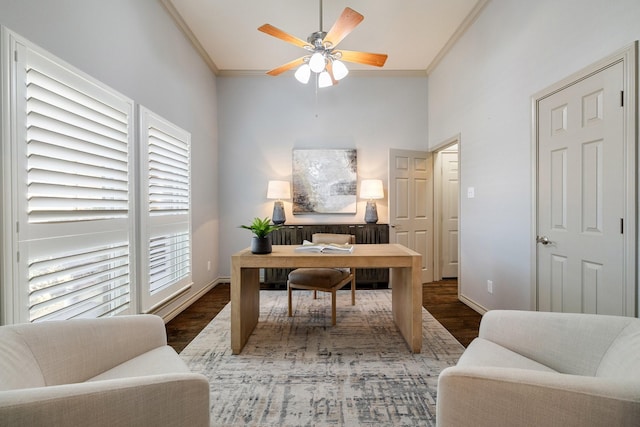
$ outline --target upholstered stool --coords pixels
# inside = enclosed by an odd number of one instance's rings
[[[316,297],[316,291],[331,292],[332,296],[332,325],[336,325],[336,291],[344,287],[347,283],[351,282],[352,305],[355,305],[355,269],[341,268],[298,268],[289,273],[287,285],[288,291],[288,314],[291,318],[293,314],[292,305],[292,288],[314,290],[314,300]],[[354,242],[354,236],[348,235],[318,233],[312,236],[313,243],[336,243],[341,244]]]

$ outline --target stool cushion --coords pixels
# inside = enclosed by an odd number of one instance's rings
[[[309,285],[320,288],[330,288],[338,283],[349,275],[349,272],[341,269],[325,268],[298,268],[289,273],[288,279],[291,284],[296,284],[308,286]]]

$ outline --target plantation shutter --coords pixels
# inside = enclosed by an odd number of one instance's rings
[[[131,163],[133,102],[53,56],[14,36],[13,51],[12,84],[16,88],[15,97],[16,112],[14,149],[18,174],[17,184],[19,272],[17,295],[19,321],[35,321],[81,317],[98,317],[132,312],[131,297],[134,277],[131,265],[131,223],[130,212],[132,181]]]
[[[192,280],[191,270],[190,189],[190,134],[153,113],[144,107],[140,107],[140,131],[141,151],[140,155],[141,187],[146,194],[142,205],[147,207],[145,216],[141,216],[142,246],[144,252],[142,258],[142,281],[146,288],[141,290],[142,309],[147,312],[153,310],[166,301],[191,286]]]

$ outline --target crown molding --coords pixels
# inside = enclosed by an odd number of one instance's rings
[[[189,40],[204,61],[215,75],[219,75],[220,71],[202,46],[170,0],[159,0],[173,19],[179,28]]]
[[[352,76],[357,77],[426,77],[427,75],[426,70],[350,70],[349,74],[347,78]],[[221,77],[250,77],[263,76],[272,78],[273,77],[265,75],[267,70],[221,70],[216,74]],[[287,72],[282,75],[292,74],[292,72]]]
[[[480,0],[466,17],[447,42],[426,69],[426,74],[428,75],[438,66],[441,61],[448,53],[467,30],[476,20],[485,7],[491,0]]]

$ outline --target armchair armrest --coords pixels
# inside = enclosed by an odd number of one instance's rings
[[[154,426],[209,426],[209,384],[207,378],[199,374],[189,373],[169,374],[53,386],[47,387],[6,391],[0,392],[0,425],[27,425],[32,426],[71,425],[91,427],[121,425]]]
[[[591,425],[634,425],[640,417],[640,385],[625,381],[508,368],[452,367],[442,371],[438,380],[437,425],[441,427],[454,426],[458,427],[507,426],[513,427],[528,426],[535,420],[536,425],[565,427]]]

